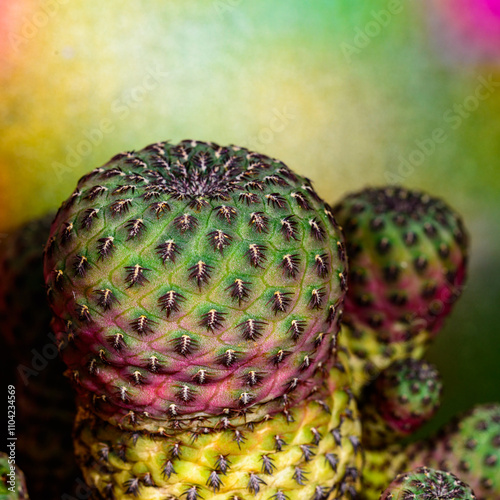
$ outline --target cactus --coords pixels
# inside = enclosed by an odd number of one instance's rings
[[[75,425],[75,447],[87,484],[105,498],[124,498],[133,497],[153,499],[180,498],[221,500],[253,498],[257,500],[280,499],[298,500],[307,499],[321,500],[354,497],[359,489],[361,464],[360,429],[354,400],[349,391],[337,388],[339,379],[343,374],[333,368],[328,384],[302,403],[291,409],[288,415],[281,413],[267,420],[246,426],[234,426],[230,424],[217,430],[213,429],[187,427],[180,432],[165,431],[161,436],[122,430],[95,417],[91,412],[81,410]]]
[[[477,405],[469,411],[457,417],[434,436],[426,440],[405,445],[395,444],[380,450],[366,450],[363,474],[364,493],[367,499],[376,499],[382,487],[389,482],[391,478],[405,470],[423,466],[450,471],[468,483],[473,489],[479,500],[500,500],[500,404]]]
[[[470,487],[455,476],[449,472],[432,469],[425,467],[421,467],[414,470],[398,475],[383,493],[379,500],[430,500],[434,499],[439,500],[447,499],[452,500],[475,500],[476,497]]]
[[[349,290],[346,298],[342,342],[351,350],[353,374],[355,378],[355,391],[358,392],[394,361],[406,357],[420,358],[428,343],[438,332],[462,290],[466,274],[468,237],[460,217],[442,201],[427,194],[398,187],[365,189],[347,196],[334,207],[335,216],[345,232],[349,262]]]
[[[342,239],[330,209],[320,200],[307,180],[294,174],[283,163],[243,149],[189,141],[174,145],[159,142],[136,153],[124,153],[81,179],[74,194],[63,204],[54,222],[46,249],[45,274],[54,317],[53,327],[62,345],[70,344],[61,353],[80,396],[96,402],[96,411],[103,419],[137,428],[141,423],[158,428],[171,419],[216,416],[228,411],[237,412],[268,401],[265,414],[283,410],[292,398],[305,398],[320,378],[318,368],[329,369],[331,344],[335,341],[346,282],[345,258]]]
[[[360,427],[343,350],[337,350],[337,338],[347,284],[345,245],[330,207],[320,199],[307,179],[294,173],[284,163],[236,146],[222,147],[212,143],[185,141],[178,144],[155,143],[140,151],[123,153],[83,177],[56,214],[46,246],[44,270],[54,329],[69,376],[78,395],[79,415],[75,428],[75,449],[88,486],[106,499],[132,495],[142,498],[246,498],[249,494],[279,500],[309,497],[320,500],[353,495],[359,489]]]
[[[407,358],[396,362],[381,373],[372,386],[367,389],[364,402],[359,405],[363,423],[363,446],[369,448],[378,448],[410,435],[432,418],[439,407],[442,385],[439,375],[435,367],[424,361]]]

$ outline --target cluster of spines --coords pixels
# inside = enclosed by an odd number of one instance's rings
[[[392,249],[393,243],[383,232],[387,224],[386,220],[390,215],[393,222],[397,227],[402,229],[402,239],[405,246],[411,248],[418,243],[419,237],[417,233],[411,229],[406,229],[410,220],[419,221],[432,215],[433,221],[422,222],[422,229],[427,238],[434,240],[439,236],[438,226],[449,230],[453,224],[453,237],[455,241],[461,248],[465,248],[467,241],[467,236],[460,218],[449,209],[442,201],[416,191],[409,191],[402,188],[390,189],[370,189],[348,196],[345,200],[335,207],[336,212],[341,212],[344,208],[344,204],[349,207],[349,212],[342,215],[347,218],[344,222],[344,228],[350,233],[356,232],[359,223],[358,216],[368,209],[373,215],[369,222],[369,230],[382,235],[378,240],[376,246],[377,252],[382,255],[386,254]],[[437,247],[440,258],[447,259],[450,253],[450,245],[442,240]],[[417,256],[413,263],[417,271],[424,271],[428,263],[425,256]],[[349,254],[355,256],[360,250],[359,246],[351,244]]]
[[[255,341],[262,336],[268,323],[259,319],[249,318],[236,326],[242,339],[249,341]],[[199,324],[208,331],[217,331],[223,327],[227,313],[211,309],[202,315]],[[129,321],[130,330],[142,336],[153,333],[157,322],[149,318],[144,313]],[[302,319],[291,319],[287,332],[296,343],[305,330],[308,322]],[[183,296],[171,290],[160,298],[162,308],[172,310],[176,307],[176,303],[173,299],[181,300]],[[106,309],[110,303],[117,300],[109,289],[95,291],[99,296],[98,302],[102,308]],[[113,348],[120,350],[127,346],[123,332],[117,332],[108,337]],[[180,337],[175,337],[171,340],[176,346],[179,338],[190,339],[191,349],[185,349],[180,352],[177,348],[173,349],[184,356],[192,355],[197,342],[191,335],[185,334]],[[91,322],[90,311],[86,305],[77,305],[78,318],[82,321]],[[281,361],[288,351],[279,348],[276,354],[269,357],[273,365]],[[311,341],[317,348],[326,336],[326,332],[318,332]],[[227,356],[234,361],[238,355],[237,351],[226,350],[224,354],[224,360]],[[66,331],[66,335],[74,340],[75,333],[72,328]],[[156,367],[153,372],[158,370],[158,361],[152,365]],[[303,369],[309,367],[309,362],[305,362]],[[68,325],[73,323],[68,319]]]
[[[169,318],[171,314],[179,312],[182,302],[188,299],[181,293],[174,290],[168,290],[158,297],[157,302],[159,308]],[[294,299],[295,293],[279,289],[268,292],[269,299],[266,304],[274,314],[288,311]],[[151,270],[138,263],[126,267],[123,279],[126,289],[134,287],[143,286],[150,281],[147,276]],[[248,300],[250,295],[252,282],[236,277],[229,286],[225,288],[230,298],[238,302],[238,305]],[[188,279],[194,281],[200,289],[209,280],[214,267],[200,260],[188,269],[189,273]],[[95,304],[104,311],[110,310],[121,303],[112,288],[94,289]],[[308,290],[308,307],[312,310],[323,309],[326,295],[325,287],[315,287]],[[78,255],[74,258],[73,267],[75,277],[84,277],[90,265],[86,257]],[[215,311],[218,321],[212,321],[206,312],[201,318],[201,324],[211,330],[219,329],[222,324],[222,318],[226,313],[222,311]],[[52,274],[51,289],[61,290],[63,286],[64,271],[55,268]],[[76,304],[79,319],[89,323],[92,319],[91,310],[87,304]],[[294,266],[298,263],[293,256],[284,255],[282,267]],[[336,307],[329,305],[325,322],[330,323]],[[155,323],[152,319],[145,317],[145,322]],[[296,268],[292,267],[292,271]]]
[[[266,476],[273,476],[277,471],[274,455],[287,450],[291,446],[297,446],[300,451],[300,462],[294,467],[291,478],[299,488],[309,483],[307,465],[317,457],[317,449],[324,436],[317,428],[310,426],[311,442],[297,445],[288,443],[281,434],[274,434],[274,452],[261,452],[257,459],[261,469],[247,470],[248,480],[245,488],[252,495],[256,495],[267,485]],[[99,449],[95,451],[95,455],[86,458],[87,467],[95,463],[107,469],[108,464],[110,473],[113,468],[110,456],[114,453],[122,462],[126,462],[129,448],[135,446],[139,438],[145,439],[145,433],[127,433],[130,444],[121,439],[111,445],[105,442],[100,442]],[[231,473],[232,465],[231,454],[219,454],[213,457],[213,466],[208,468],[208,477],[204,486],[213,493],[218,493],[224,486],[224,477]],[[176,462],[183,459],[184,440],[179,440],[170,445],[166,457],[161,465],[161,473],[165,481],[177,474]],[[137,475],[131,472],[132,477],[123,482],[122,486],[128,494],[137,496],[143,486],[160,487],[164,485],[155,483],[150,472]],[[241,451],[242,445],[248,443],[245,431],[228,425],[222,425],[220,430],[199,429],[191,432],[190,444],[196,441],[200,435],[212,434],[226,431],[233,433],[232,439]],[[341,494],[350,494],[353,498],[357,496],[355,484],[359,477],[357,466],[351,465],[346,467],[338,488]],[[347,407],[341,416],[338,426],[328,430],[340,452],[343,446],[341,428],[345,420],[355,418]],[[337,450],[323,453],[322,458],[335,474],[340,460]],[[316,485],[312,499],[327,500],[336,486],[328,486]],[[193,499],[200,500],[204,489],[203,485],[187,484],[182,496],[191,495]],[[356,436],[350,436],[349,440],[353,448],[355,457],[360,453],[359,440]],[[324,413],[331,414],[331,408],[322,400],[315,401]],[[270,498],[289,498],[284,490],[278,489]],[[110,495],[114,494],[114,484],[110,482],[103,487]],[[248,424],[249,431],[253,431],[254,425]],[[149,439],[157,439],[158,435],[150,435]],[[295,418],[290,418],[288,422],[294,422]]]
[[[195,400],[198,392],[197,387],[212,382],[212,376],[209,370],[199,369],[192,377],[192,383],[176,384],[177,391],[173,397],[181,404],[189,404]],[[229,408],[221,409],[217,419],[222,422],[227,411],[236,416],[241,409],[244,415],[256,398],[249,390],[242,390],[235,399],[234,405]],[[287,418],[291,418],[288,408],[294,404],[292,392],[299,386],[304,383],[298,379],[294,378],[284,384],[284,392],[281,401],[281,411]],[[187,336],[181,336],[173,340],[175,352],[182,356],[190,354],[196,351],[197,345],[196,341]],[[227,349],[214,360],[219,365],[228,369],[241,359],[241,353],[233,349]],[[168,428],[177,429],[182,423],[176,419],[184,413],[176,403],[172,402],[165,407],[165,413],[169,418]],[[266,373],[250,370],[241,377],[243,383],[247,385],[250,389],[261,384]],[[90,360],[87,366],[90,375],[95,375],[101,366],[107,365],[107,359],[104,351],[100,350],[98,357]],[[137,386],[151,383],[143,369],[136,369],[127,377],[131,384]],[[115,397],[127,404],[131,404],[133,397],[129,388],[123,385],[117,385],[114,393]],[[151,356],[143,368],[152,374],[161,374],[164,369],[160,360],[155,356]],[[290,353],[279,349],[268,360],[277,367]],[[129,410],[125,417],[134,426],[143,417],[139,412]],[[123,336],[117,334],[108,338],[109,342],[114,344],[118,349],[123,341]],[[105,402],[109,399],[104,395],[94,397],[91,402],[93,407],[98,409],[101,401]],[[299,370],[303,371],[309,367],[312,361],[309,355],[305,355]],[[79,371],[72,371],[76,382],[79,383]],[[320,363],[316,369],[315,373],[323,369]]]
[[[143,286],[150,281],[146,275],[152,270],[137,263],[125,267],[124,283],[128,289],[134,286]],[[201,259],[187,269],[188,273],[187,278],[195,282],[199,289],[209,283],[214,267]],[[299,254],[284,254],[279,265],[284,275],[289,278],[296,279],[301,261]],[[176,258],[180,251],[180,247],[172,240],[168,240],[156,247],[157,254],[164,264],[169,261],[175,263]],[[252,267],[260,267],[267,260],[266,253],[267,249],[265,245],[250,243],[246,254]],[[233,284],[225,289],[231,291],[231,297],[237,299],[239,303],[248,297],[250,283],[240,278],[236,278]],[[85,277],[92,265],[86,255],[77,255],[72,259],[73,277]],[[329,268],[329,258],[327,253],[314,255],[314,269],[319,278],[324,279],[328,276]],[[114,248],[114,238],[110,237],[98,239],[98,261],[109,256]],[[53,269],[52,274],[52,280],[51,287],[61,291],[64,285],[65,273],[60,269]],[[313,309],[320,308],[322,301],[319,289],[312,289],[310,305]],[[282,305],[283,292],[278,292],[275,296],[280,304],[279,306],[273,305],[273,311],[277,308],[281,311],[287,311]],[[215,243],[221,251],[230,239],[225,234],[221,239],[217,238],[220,243]],[[339,276],[342,288],[346,287],[344,274],[340,272]]]
[[[192,231],[198,227],[198,220],[193,214],[185,213],[173,218],[173,225],[181,234],[187,231]],[[298,225],[294,215],[289,215],[281,218],[281,231],[287,240],[298,238]],[[146,222],[141,218],[133,218],[125,222],[124,226],[127,231],[127,239],[133,239],[139,237],[146,229]],[[268,232],[269,224],[269,218],[262,212],[257,211],[250,214],[249,225],[259,232]],[[112,216],[122,215],[129,212],[135,198],[124,198],[116,200],[109,205],[109,209]],[[321,221],[316,216],[308,219],[312,238],[323,242],[326,237],[326,231]],[[82,229],[90,230],[93,224],[98,219],[100,208],[87,208],[84,213],[81,223]],[[236,208],[229,205],[221,205],[216,208],[219,218],[230,223],[237,214]],[[223,235],[220,230],[209,235],[218,251],[229,244],[230,239],[229,235]],[[75,227],[73,222],[65,222],[61,228],[60,235],[62,245],[66,243],[74,236]],[[158,217],[172,209],[167,201],[156,201],[149,205],[149,209]],[[266,201],[274,207],[283,208],[284,200],[282,196],[277,193],[266,194]],[[115,189],[110,195],[120,194],[135,189],[135,185],[125,185]],[[66,204],[73,204],[76,198],[83,195],[78,189]],[[102,193],[106,191],[105,186],[94,186],[90,191],[97,189]],[[295,199],[305,200],[304,196],[295,192]],[[331,209],[325,208],[325,213],[330,220]],[[83,196],[83,200],[95,200],[93,197]],[[240,197],[244,195],[253,193],[241,193]],[[305,184],[303,188],[311,187]],[[153,187],[149,185],[145,189]],[[258,201],[252,198],[254,203]],[[103,176],[107,173],[103,172]]]
[[[195,280],[200,288],[204,284],[208,284],[213,267],[201,259],[189,268],[189,279]],[[181,252],[181,247],[172,238],[157,246],[156,251],[163,264],[170,262],[175,263],[176,258]],[[257,269],[268,259],[266,255],[268,249],[265,244],[249,243],[246,255],[250,264]],[[125,280],[127,285],[132,286],[137,284],[142,285],[148,281],[145,276],[145,271],[151,271],[138,263],[131,266],[126,266],[127,276]],[[285,275],[294,279],[299,271],[300,259],[299,253],[283,255],[280,265]],[[97,261],[103,260],[109,257],[115,249],[114,236],[109,236],[98,239],[97,250]],[[213,245],[214,249],[221,252],[230,244],[232,237],[220,230],[215,230],[207,235]],[[325,253],[314,255],[314,268],[318,276],[323,279],[327,277],[330,271],[329,256]],[[88,257],[84,255],[75,255],[73,263],[74,276],[84,277],[91,266]],[[58,288],[62,287],[63,271],[59,269],[54,269],[55,278],[58,282]],[[135,221],[133,227],[137,227]]]
[[[476,496],[470,487],[450,472],[437,470],[426,467],[421,467],[414,470],[398,475],[381,496],[381,500],[400,500],[421,499],[430,500],[434,499],[439,500],[445,499],[456,500],[475,500]]]

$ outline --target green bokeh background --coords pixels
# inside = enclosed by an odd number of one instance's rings
[[[495,86],[473,111],[458,119],[454,106],[470,101],[483,77],[500,83],[500,66],[474,55],[473,40],[463,40],[451,49],[443,47],[437,32],[454,24],[436,6],[439,0],[401,1],[399,11],[373,28],[374,14],[389,8],[390,1],[314,0],[193,0],[187,1],[143,0],[92,2],[81,0],[21,0],[0,6],[3,28],[0,37],[0,211],[0,232],[3,237],[20,222],[55,208],[73,189],[80,176],[122,150],[137,149],[157,140],[190,138],[243,145],[281,159],[293,169],[311,178],[320,194],[331,203],[350,191],[396,181],[444,198],[464,216],[472,238],[470,276],[462,299],[428,355],[439,366],[445,381],[444,405],[430,429],[475,403],[500,400],[500,337],[498,333],[500,294],[500,149],[500,87]],[[418,159],[413,167],[401,167],[401,157]],[[427,154],[418,154],[418,141],[428,144]],[[441,129],[439,142],[430,140]]]

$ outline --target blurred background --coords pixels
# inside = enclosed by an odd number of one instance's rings
[[[119,151],[139,149],[154,141],[192,138],[241,145],[281,159],[293,169],[311,178],[318,192],[331,204],[348,192],[370,185],[398,183],[443,197],[464,216],[472,238],[470,275],[465,293],[429,355],[444,375],[444,406],[429,428],[435,428],[458,411],[480,402],[500,400],[500,230],[500,0],[372,0],[358,3],[350,0],[191,0],[187,1],[141,0],[94,2],[79,0],[19,0],[0,2],[0,243],[21,222],[54,209],[70,194],[80,176],[105,162]]]

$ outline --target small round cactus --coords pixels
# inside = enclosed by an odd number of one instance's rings
[[[376,450],[366,450],[363,480],[365,495],[370,500],[377,498],[377,493],[395,474],[417,467],[426,466],[449,471],[459,476],[471,486],[479,499],[488,500],[500,500],[500,403],[476,406],[464,414],[456,418],[436,435],[426,440],[405,445],[395,444]]]
[[[425,467],[421,467],[414,470],[398,475],[380,497],[381,500],[475,500],[475,495],[471,488],[453,474],[449,472],[432,469]]]
[[[366,391],[365,400],[360,406],[363,424],[363,446],[370,448],[377,448],[409,435],[414,432],[432,417],[439,407],[442,388],[442,384],[436,368],[425,361],[408,358],[397,361],[384,371]]]
[[[398,187],[365,189],[347,196],[334,207],[334,214],[345,233],[349,260],[349,289],[345,302],[342,341],[350,348],[356,385],[355,389],[360,389],[394,361],[402,357],[421,357],[428,341],[438,332],[462,290],[466,273],[468,237],[460,217],[442,201],[427,194]]]
[[[471,485],[479,498],[500,500],[500,403],[492,404],[478,405],[468,412],[454,420],[429,446],[429,458],[435,466],[443,467],[458,474]]]

